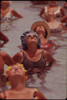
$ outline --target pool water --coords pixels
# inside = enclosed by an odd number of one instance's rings
[[[51,34],[49,38],[55,42],[56,44],[60,46],[55,52],[53,56],[56,59],[56,63],[53,64],[50,70],[48,70],[43,73],[39,76],[38,76],[35,74],[34,74],[30,77],[31,78],[27,80],[26,85],[28,87],[34,87],[39,89],[46,97],[46,98],[51,99],[65,99],[66,97],[66,68],[67,52],[67,32],[63,34],[57,33],[59,34]],[[3,33],[9,38],[9,42],[2,48],[1,49],[1,50],[6,52],[12,56],[16,53],[20,51],[21,50],[17,47],[21,44],[20,37],[22,33],[28,30],[30,30],[31,25],[36,21],[42,21],[42,17],[41,19],[39,15],[38,17],[38,15],[41,9],[44,5],[38,5],[32,6],[32,3],[29,1],[11,1],[13,2],[12,7],[13,8],[21,14],[22,14],[24,18],[16,20],[12,23],[12,27],[10,29],[6,30],[2,30]],[[64,2],[65,1],[60,1],[58,2],[62,7],[62,5]],[[5,64],[5,70],[7,66]]]

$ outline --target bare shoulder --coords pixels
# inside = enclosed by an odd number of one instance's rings
[[[1,92],[0,95],[0,99],[4,99],[5,95],[4,97],[4,92]]]
[[[21,63],[23,60],[23,52],[21,51],[17,53],[13,56],[13,60],[17,62],[17,63]]]
[[[6,52],[2,51],[0,51],[0,55],[4,56],[8,55]]]

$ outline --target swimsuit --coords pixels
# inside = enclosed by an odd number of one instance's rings
[[[7,14],[6,14],[4,18],[0,17],[0,20],[5,20],[9,19],[9,21],[12,17],[11,13],[12,9],[11,7],[9,11]]]
[[[59,8],[55,11],[54,12],[55,15],[59,16],[60,11],[61,7],[57,7]],[[45,8],[44,16],[45,14],[46,13],[49,11],[47,5]]]
[[[36,62],[30,61],[27,57],[24,52],[22,52],[23,54],[24,59],[22,63],[24,66],[26,70],[28,70],[29,73],[33,72],[33,69],[36,68],[40,69],[41,71],[39,72],[44,71],[46,64],[45,60],[44,51],[42,51],[42,53],[41,58],[37,61]]]
[[[62,28],[60,26],[57,28],[51,29],[50,27],[50,32],[53,33],[58,33],[62,32]]]
[[[35,89],[34,90],[34,91],[32,99],[29,100],[37,100],[37,91],[39,90]],[[6,91],[3,91],[4,99],[3,97],[4,100],[7,99]],[[1,97],[0,99],[2,99]]]
[[[50,40],[48,40],[48,42],[41,46],[41,49],[45,49],[43,50],[50,49],[52,46],[52,41]]]

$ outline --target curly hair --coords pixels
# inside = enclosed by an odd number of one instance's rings
[[[28,48],[27,49],[26,38],[25,40],[26,35],[32,33],[36,35],[38,41],[37,48],[38,49],[39,49],[41,45],[41,41],[37,33],[31,30],[32,31],[27,31],[22,34],[20,38],[21,39],[21,43],[23,48],[23,50],[27,50]]]
[[[9,72],[12,67],[12,65],[8,66],[8,68],[6,69],[6,73],[7,85],[11,85],[8,78],[9,78]],[[27,71],[24,67],[23,64],[22,64],[17,63],[13,65],[16,65],[22,68],[24,72],[24,74],[28,72]],[[27,75],[25,76],[24,77],[24,81],[28,80],[27,79]]]

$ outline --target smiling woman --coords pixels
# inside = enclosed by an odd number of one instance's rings
[[[27,76],[26,72],[27,72],[24,68],[22,64],[18,64],[18,63],[12,66],[9,66],[7,70],[6,71],[6,76],[8,79],[10,83],[11,87],[11,89],[10,90],[6,90],[6,91],[0,93],[0,99],[46,99],[46,97],[38,90],[34,88],[26,88],[24,85],[27,78]]]

